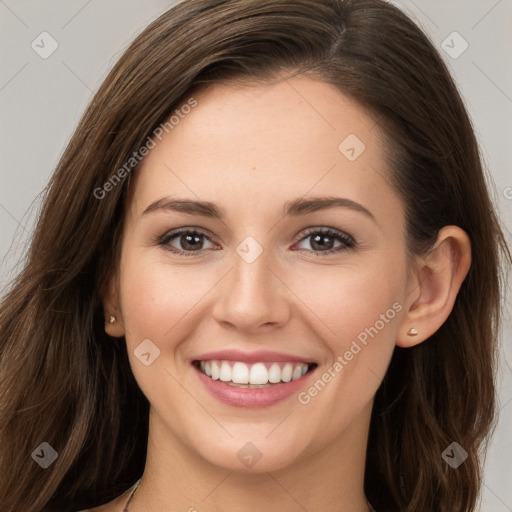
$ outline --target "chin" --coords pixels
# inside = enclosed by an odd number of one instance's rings
[[[206,439],[204,445],[196,446],[198,455],[213,465],[229,471],[244,473],[263,473],[277,471],[297,463],[300,456],[304,451],[303,441],[288,436],[276,435],[272,440],[273,433],[268,438],[269,429],[260,435],[246,435],[233,433],[235,437],[213,442],[211,437]]]

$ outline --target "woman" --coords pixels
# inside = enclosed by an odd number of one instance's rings
[[[464,105],[443,62],[424,34],[398,9],[380,0],[184,1],[163,14],[134,41],[105,80],[84,115],[51,181],[25,266],[1,304],[0,435],[1,511],[64,511],[247,510],[447,511],[475,511],[481,479],[480,450],[488,438],[495,416],[494,361],[500,309],[500,254],[511,259],[489,198],[476,141]]]

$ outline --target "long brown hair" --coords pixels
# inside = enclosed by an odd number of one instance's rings
[[[113,339],[105,334],[101,294],[106,277],[117,263],[124,198],[133,169],[104,195],[97,193],[187,97],[195,86],[235,79],[259,84],[298,72],[333,85],[371,112],[386,137],[391,180],[404,202],[410,254],[428,251],[443,225],[460,225],[472,241],[472,265],[447,322],[428,340],[411,349],[396,348],[387,374],[375,397],[366,462],[365,490],[372,505],[380,511],[429,512],[475,511],[481,480],[480,448],[485,445],[495,420],[495,372],[497,331],[500,319],[501,259],[510,263],[510,255],[490,200],[476,140],[465,107],[443,61],[425,35],[400,10],[382,0],[185,0],[162,15],[138,36],[110,72],[86,110],[46,190],[42,209],[24,266],[2,301],[0,317],[0,505],[2,512],[67,511],[105,503],[127,489],[144,471],[149,405],[132,376],[123,339]],[[467,460],[455,470],[440,457],[445,448],[455,441],[469,454]],[[43,441],[49,443],[59,455],[53,464],[43,470],[30,456]]]

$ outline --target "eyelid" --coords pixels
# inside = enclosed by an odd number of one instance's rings
[[[332,236],[341,239],[345,242],[356,246],[356,241],[353,236],[339,229],[326,226],[317,226],[308,228],[300,232],[295,242],[299,242],[305,239],[312,234],[319,233]]]

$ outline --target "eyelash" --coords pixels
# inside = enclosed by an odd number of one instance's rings
[[[321,257],[336,253],[340,253],[350,249],[355,249],[357,245],[353,237],[340,231],[330,228],[309,228],[303,233],[301,238],[296,243],[301,242],[314,234],[326,235],[336,240],[341,241],[344,245],[337,248],[331,249],[324,251],[317,251],[305,249],[299,249],[314,253],[316,256]],[[188,257],[197,255],[203,252],[203,250],[195,251],[184,251],[168,245],[170,241],[184,234],[200,236],[205,237],[208,241],[213,242],[208,235],[196,229],[190,228],[183,228],[167,233],[157,240],[158,245],[165,246],[164,249],[176,254]]]

